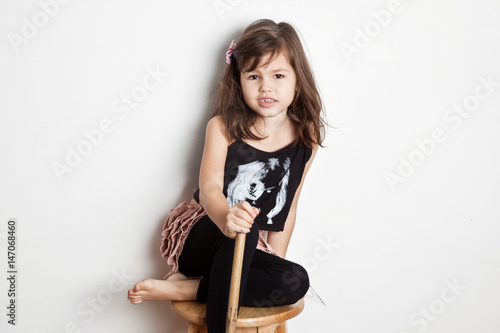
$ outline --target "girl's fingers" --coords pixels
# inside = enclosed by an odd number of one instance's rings
[[[253,219],[252,217],[247,211],[243,210],[239,210],[235,215],[238,220],[237,224],[242,224],[238,221],[240,220],[250,224],[253,224]]]
[[[252,206],[246,201],[241,201],[239,206],[244,210],[253,218],[255,218],[256,214]]]
[[[228,217],[227,231],[229,234],[230,238],[235,238],[236,233],[248,233],[253,224],[255,217],[259,214],[259,209],[253,207],[246,201],[241,201],[232,207],[230,214]]]
[[[252,223],[250,223],[242,219],[237,220],[232,223],[234,224],[236,229],[235,232],[249,232],[249,230],[252,226]]]
[[[247,233],[251,230],[247,229],[246,229],[240,226],[234,225],[236,226],[232,226],[228,227],[228,237],[233,239],[236,238],[236,234],[239,233]]]
[[[241,213],[242,214],[238,214],[238,217],[242,218],[247,221],[251,223],[253,223],[253,219],[256,217],[259,212],[260,211],[256,208],[252,207],[247,201],[243,201],[239,203],[239,208],[241,208],[237,211]]]

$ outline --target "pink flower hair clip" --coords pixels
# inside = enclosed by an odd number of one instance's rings
[[[231,56],[236,46],[234,39],[231,43],[229,48],[227,52],[226,53],[226,63],[229,64],[231,63]]]

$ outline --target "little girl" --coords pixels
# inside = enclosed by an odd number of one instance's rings
[[[207,332],[224,333],[225,327],[232,263],[236,233],[246,233],[246,238],[239,300],[241,306],[257,307],[276,306],[295,303],[305,295],[309,287],[308,275],[304,268],[297,264],[284,259],[295,223],[297,206],[301,189],[318,147],[322,145],[326,123],[322,117],[323,107],[313,76],[298,35],[291,25],[264,19],[250,24],[236,43],[232,42],[226,56],[227,65],[220,83],[214,112],[206,127],[205,143],[199,178],[199,187],[190,203],[184,202],[172,209],[164,227],[161,251],[172,268],[164,280],[147,279],[139,282],[128,293],[129,302],[136,304],[150,300],[195,300],[207,303]]]

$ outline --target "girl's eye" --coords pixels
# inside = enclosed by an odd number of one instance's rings
[[[275,78],[279,79],[284,78],[284,75],[280,74],[275,74]]]
[[[250,81],[251,80],[255,80],[258,79],[258,75],[253,75],[249,76]]]

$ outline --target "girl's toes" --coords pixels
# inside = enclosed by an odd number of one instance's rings
[[[142,300],[140,299],[134,298],[129,301],[133,304],[138,304],[142,302]]]
[[[133,291],[137,292],[141,290],[142,288],[142,282],[144,281],[139,281],[141,282],[136,283],[134,287]]]

